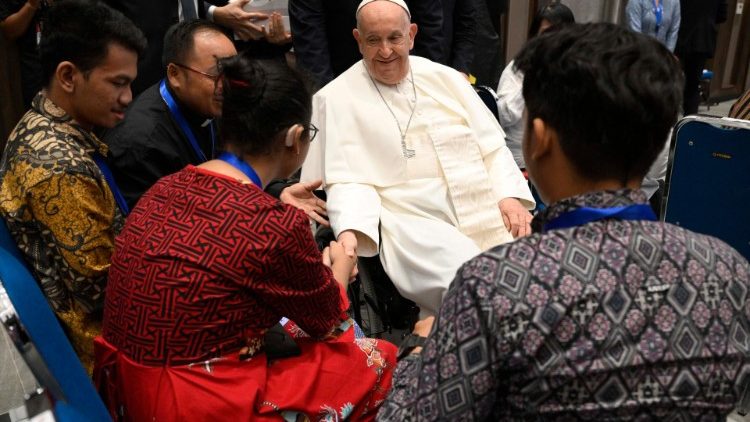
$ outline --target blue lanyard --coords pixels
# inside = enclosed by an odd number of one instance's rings
[[[659,4],[657,6],[656,1],[657,0],[653,0],[653,4],[654,6],[653,11],[655,15],[656,23],[656,32],[658,32],[663,19],[663,5],[662,0],[660,0]]]
[[[207,159],[204,153],[201,149],[193,132],[179,109],[179,107],[166,86],[166,80],[162,79],[160,83],[160,93],[162,98],[168,107],[172,115],[189,141],[196,154],[201,162],[206,162]],[[213,123],[209,125],[213,156],[215,149],[215,137]]]
[[[227,152],[222,152],[217,159],[225,162],[231,165],[246,175],[257,186],[261,189],[263,189],[261,179],[252,167],[252,166],[237,156],[231,153]]]
[[[93,153],[93,159],[104,176],[107,183],[113,195],[116,202],[124,216],[129,215],[129,208],[125,199],[116,183],[116,182],[110,169],[106,163],[106,159],[98,152]]]
[[[568,228],[583,225],[590,222],[608,218],[613,218],[625,220],[644,220],[655,221],[656,217],[651,208],[648,204],[637,204],[633,205],[608,208],[596,208],[584,207],[562,214],[546,223],[543,228],[543,231]]]

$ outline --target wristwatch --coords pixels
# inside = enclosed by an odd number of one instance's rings
[[[423,347],[427,339],[426,337],[423,337],[413,333],[411,333],[403,340],[398,349],[397,359],[399,361],[411,353],[415,348],[419,347]]]

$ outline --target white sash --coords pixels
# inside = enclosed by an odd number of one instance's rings
[[[459,224],[458,229],[477,244],[481,250],[486,250],[499,244],[511,241],[512,237],[504,225],[498,206],[488,173],[473,133],[467,126],[450,121],[435,125],[428,132],[434,146],[440,166],[444,174],[450,196]]]

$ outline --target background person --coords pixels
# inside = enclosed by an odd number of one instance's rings
[[[499,121],[506,135],[506,143],[511,152],[516,163],[521,169],[525,168],[521,147],[525,123],[522,118],[525,107],[522,90],[523,84],[523,75],[516,67],[512,60],[503,71],[497,88]],[[535,16],[530,26],[528,38],[530,40],[550,28],[575,23],[574,15],[568,7],[557,1],[541,8]]]
[[[681,19],[680,0],[628,0],[626,8],[627,23],[628,27],[632,30],[655,38],[664,45],[672,52],[675,51]]]
[[[717,26],[727,20],[727,0],[680,0],[681,22],[675,49],[675,53],[680,60],[685,77],[685,83],[683,103],[683,115],[691,115],[697,113],[700,100],[700,91],[699,86],[702,73],[707,60],[713,57],[715,49],[718,30]]]
[[[43,17],[48,7],[48,0],[2,0],[0,4],[0,30],[7,40],[16,43],[20,55],[22,94],[24,107],[30,107],[33,99],[43,85],[39,60],[39,50],[38,46],[43,24]]]

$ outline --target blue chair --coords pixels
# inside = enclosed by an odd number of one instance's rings
[[[747,215],[750,202],[750,122],[699,116],[688,116],[678,123],[673,134],[672,155],[667,173],[666,200],[662,219],[690,230],[714,236],[723,240],[750,260],[750,220]]]
[[[46,394],[50,399],[56,421],[111,421],[110,416],[62,329],[40,288],[25,264],[4,222],[0,220],[0,322],[8,332],[12,340],[39,383],[46,390]]]

